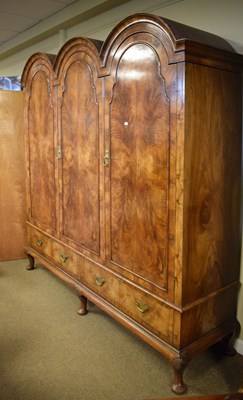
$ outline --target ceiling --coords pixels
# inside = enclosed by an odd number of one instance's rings
[[[120,5],[130,0],[0,0],[0,61],[5,58],[38,41],[55,34],[61,29],[65,29]],[[224,0],[224,5],[228,4],[227,10],[223,12],[217,12],[217,19],[214,15],[205,17],[205,12],[201,29],[214,33],[226,38],[239,53],[243,54],[242,35],[242,22],[241,17],[243,4],[243,0],[235,0],[235,6],[229,5],[228,0]],[[192,11],[190,20],[190,14],[182,15],[188,25],[194,26],[191,22],[192,17],[195,16],[195,11],[201,3],[201,11],[203,2],[199,0]],[[165,7],[172,4],[181,2],[184,0],[164,0],[157,3],[162,7],[162,2]],[[215,10],[217,10],[217,3],[222,0],[215,0]],[[225,23],[226,15],[230,15],[227,19],[227,24]],[[213,25],[216,30],[211,31]],[[177,20],[180,21],[181,14]],[[45,24],[45,20],[50,22]],[[214,18],[216,22],[213,24]]]
[[[0,0],[0,45],[14,38],[24,31],[37,24],[46,18],[62,10],[69,5],[76,2],[76,0]]]
[[[88,20],[102,13],[110,10],[131,0],[0,0],[0,61],[14,54],[19,51],[51,36],[58,34],[64,30]],[[165,1],[182,1],[180,0],[162,0]]]

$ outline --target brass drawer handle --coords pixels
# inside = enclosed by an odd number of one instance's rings
[[[149,309],[149,307],[145,304],[142,302],[138,300],[136,301],[136,305],[138,309],[141,313],[144,313],[148,311]]]
[[[66,254],[62,253],[60,253],[60,260],[65,263],[67,261],[68,257]]]
[[[103,286],[104,282],[105,284],[105,279],[104,278],[100,276],[96,276],[96,282],[99,286]]]
[[[109,164],[109,150],[105,150],[104,161],[104,167],[107,167]]]
[[[44,240],[42,239],[38,239],[37,242],[38,246],[42,247],[44,243]]]

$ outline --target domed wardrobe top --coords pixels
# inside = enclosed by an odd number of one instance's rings
[[[226,40],[214,34],[210,33],[155,15],[139,13],[128,17],[123,20],[113,29],[104,42],[98,40],[81,37],[74,38],[65,43],[57,55],[50,54],[46,54],[46,62],[52,65],[56,77],[62,60],[65,54],[79,48],[79,45],[90,49],[94,52],[95,58],[99,55],[100,75],[107,73],[105,69],[109,64],[109,60],[117,50],[125,37],[141,32],[152,35],[161,40],[168,53],[170,62],[190,61],[195,62],[201,62],[211,65],[215,65],[221,61],[221,65],[226,69],[228,59],[228,68],[232,69],[233,64],[235,69],[242,69],[242,58]],[[25,87],[26,76],[30,67],[39,56],[45,57],[44,54],[36,53],[30,57],[29,62],[26,63],[22,76],[22,86]]]

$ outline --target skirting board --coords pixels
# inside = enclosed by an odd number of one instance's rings
[[[238,353],[242,355],[243,355],[243,340],[241,339],[237,339],[235,342],[234,346],[237,352]]]

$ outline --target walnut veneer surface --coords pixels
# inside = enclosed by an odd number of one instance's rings
[[[178,394],[187,390],[183,379],[183,371],[190,359],[198,352],[221,340],[227,341],[235,335],[239,327],[236,317],[237,294],[239,285],[240,249],[239,217],[240,209],[242,58],[222,38],[158,17],[145,14],[138,14],[127,18],[117,25],[104,43],[84,38],[76,38],[68,41],[56,57],[39,53],[29,58],[23,73],[22,82],[25,94],[26,154],[27,169],[28,239],[26,250],[30,260],[30,269],[34,268],[34,257],[78,290],[81,302],[79,313],[86,314],[87,297],[119,321],[170,359],[174,370],[173,391]]]

